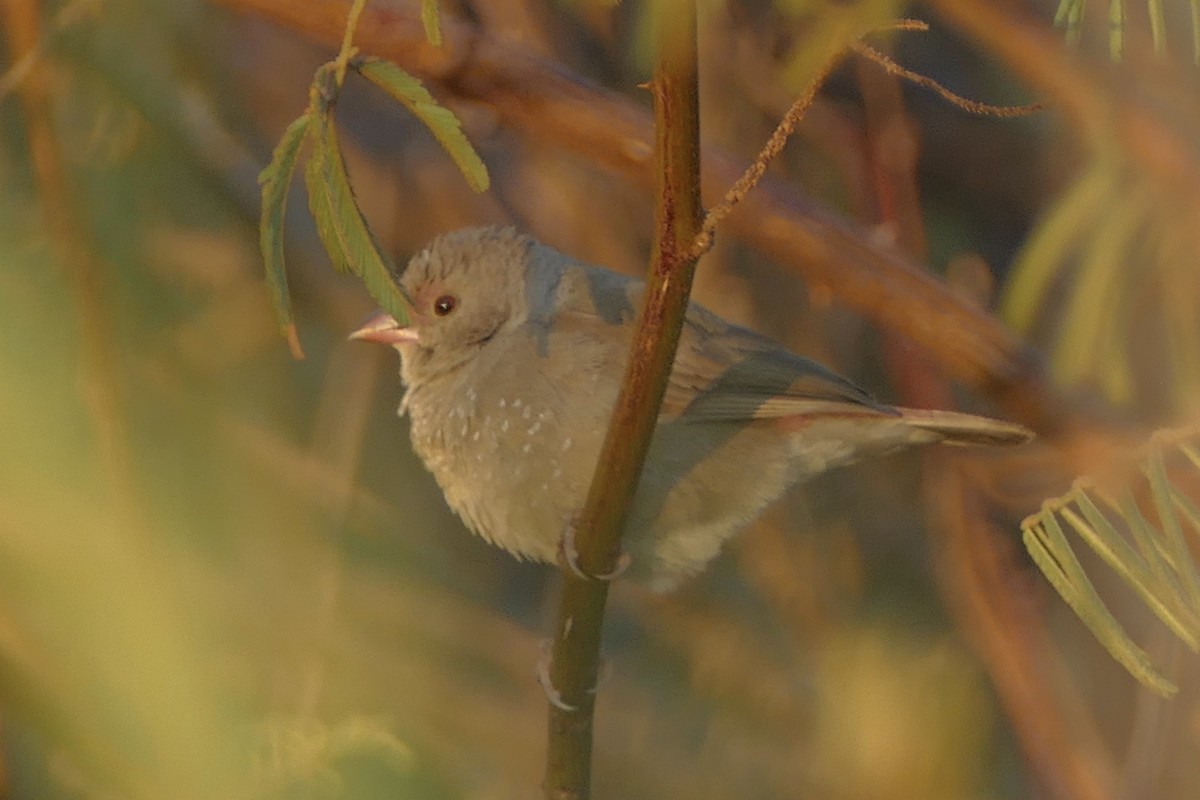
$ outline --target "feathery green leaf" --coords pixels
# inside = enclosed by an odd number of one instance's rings
[[[275,147],[271,161],[257,177],[262,189],[260,228],[260,243],[269,291],[282,331],[292,345],[294,354],[301,355],[293,318],[284,261],[283,231],[288,191],[298,158],[300,148],[312,119],[311,114],[305,113],[291,123]]]
[[[405,301],[354,197],[337,140],[335,127],[331,114],[321,113],[312,125],[313,151],[305,172],[310,204],[319,235],[336,269],[341,272],[354,274],[362,279],[369,293],[383,309],[401,324],[407,324],[408,310]]]
[[[471,187],[478,192],[486,191],[490,184],[487,169],[472,145],[463,133],[458,119],[450,110],[440,105],[418,80],[391,62],[375,58],[359,58],[351,62],[351,66],[369,80],[405,106],[424,123],[454,161]]]

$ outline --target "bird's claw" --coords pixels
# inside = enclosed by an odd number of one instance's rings
[[[552,643],[550,639],[543,639],[540,644],[541,653],[536,665],[535,675],[551,705],[560,710],[569,713],[576,711],[577,707],[565,702],[553,684],[549,672],[549,668],[552,661],[551,647]]]
[[[583,580],[593,580],[605,582],[616,580],[628,570],[632,562],[630,555],[624,551],[620,553],[613,570],[607,573],[593,575],[584,571],[578,562],[579,553],[575,543],[575,528],[574,524],[568,524],[559,543],[559,550],[560,560],[572,574]]]
[[[628,570],[632,563],[632,559],[628,552],[621,551],[613,570],[607,573],[590,576],[592,579],[607,582],[615,580],[620,577]]]
[[[552,661],[552,639],[542,639],[539,645],[540,653],[535,669],[535,675],[547,698],[551,705],[560,710],[569,713],[577,711],[578,707],[567,703],[563,700],[560,692],[554,687],[550,674],[550,665]],[[609,660],[602,661],[596,684],[586,693],[594,695],[608,682],[612,675],[613,671]]]

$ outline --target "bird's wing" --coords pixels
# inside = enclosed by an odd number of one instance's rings
[[[770,339],[726,322],[695,304],[689,306],[676,358],[663,403],[662,417],[684,421],[743,421],[798,416],[894,415],[898,412],[877,402],[849,381],[817,363],[788,352]],[[608,374],[622,374],[643,289],[641,282],[601,270],[583,268],[567,271],[553,326],[556,338],[577,355],[576,369],[602,369]]]
[[[767,338],[725,322],[701,308],[693,306],[689,311],[664,402],[663,414],[689,421],[742,421],[796,416],[895,415],[895,410],[878,403],[854,384],[815,362],[790,353]]]

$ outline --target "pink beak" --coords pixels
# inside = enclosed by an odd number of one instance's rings
[[[375,342],[390,345],[419,341],[417,331],[410,327],[403,327],[391,316],[384,312],[379,312],[368,319],[357,329],[349,335],[349,339]]]

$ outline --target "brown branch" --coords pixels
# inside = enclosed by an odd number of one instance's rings
[[[866,231],[801,195],[796,188],[767,176],[728,219],[729,228],[812,283],[827,287],[844,303],[886,329],[899,331],[925,348],[947,374],[1002,404],[1008,414],[1045,433],[1064,424],[1064,410],[1033,354],[996,319],[962,299],[918,265]],[[605,91],[534,54],[447,16],[443,20],[444,50],[427,45],[415,2],[367,7],[355,39],[361,50],[391,59],[416,74],[439,85],[440,91],[492,106],[505,125],[528,136],[570,150],[648,187],[653,184],[652,154],[653,128],[648,115],[628,100]],[[213,0],[225,7],[262,14],[332,48],[341,43],[347,0]],[[709,147],[703,150],[703,184],[721,191],[735,183],[745,166],[725,152]]]
[[[656,242],[649,271],[645,298],[621,390],[577,530],[579,566],[590,575],[610,574],[616,568],[627,509],[632,502],[672,366],[690,292],[695,262],[689,251],[700,225],[699,120],[695,0],[661,3],[657,62],[652,86],[655,99],[657,187]],[[552,702],[549,711],[547,767],[543,792],[549,800],[583,800],[589,796],[593,718],[600,638],[608,589],[607,581],[587,580],[564,570],[563,594],[555,633],[551,680],[562,702]]]

